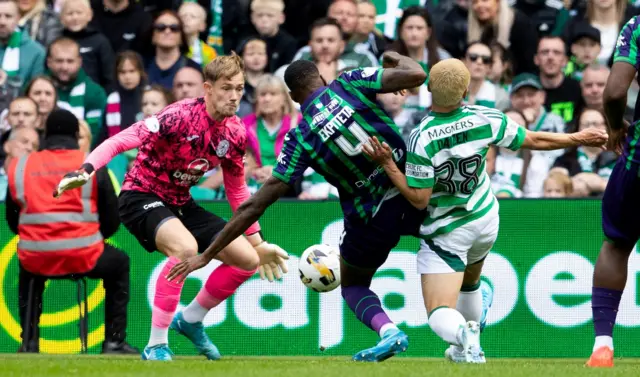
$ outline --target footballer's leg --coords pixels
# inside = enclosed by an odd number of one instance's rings
[[[171,324],[171,328],[191,340],[198,352],[210,360],[218,360],[221,356],[219,351],[206,333],[202,322],[209,311],[216,307],[234,293],[238,287],[255,274],[259,261],[258,255],[249,242],[243,237],[238,237],[220,252],[215,258],[224,262],[213,271],[195,298],[183,311],[176,314]],[[222,219],[192,202],[188,210],[189,219],[184,222],[190,232],[195,235],[198,245],[199,252],[203,252],[227,223]]]
[[[631,252],[638,239],[637,214],[640,210],[640,199],[637,194],[640,189],[637,165],[631,163],[631,169],[626,168],[623,160],[619,160],[612,172],[602,202],[602,221],[603,229],[606,239],[601,248],[594,270],[592,297],[592,310],[595,335],[595,340],[592,354],[586,365],[592,367],[613,367],[613,330],[621,298],[627,279],[628,259]]]

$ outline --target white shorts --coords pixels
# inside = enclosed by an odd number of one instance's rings
[[[463,272],[468,264],[473,264],[483,260],[491,249],[497,238],[499,226],[499,206],[496,201],[492,209],[482,217],[458,228],[448,233],[436,236],[428,240],[421,240],[420,250],[417,255],[417,270],[419,274],[437,274],[459,272]]]

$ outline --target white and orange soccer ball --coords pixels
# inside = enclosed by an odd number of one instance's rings
[[[340,256],[339,251],[335,248],[325,244],[318,244],[307,248],[302,254],[299,261],[299,268],[300,278],[304,285],[317,292],[328,292],[333,290],[340,285]]]

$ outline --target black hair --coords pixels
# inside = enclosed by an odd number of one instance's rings
[[[318,19],[312,23],[309,30],[310,30],[310,35],[312,34],[314,30],[325,26],[334,26],[338,29],[341,36],[344,41],[346,38],[346,36],[343,31],[342,28],[338,22],[338,21],[332,18],[325,17],[323,18]]]
[[[319,79],[319,72],[316,66],[313,62],[306,60],[297,60],[290,64],[287,68],[284,75],[284,79],[290,91],[294,92],[304,88],[314,81]]]

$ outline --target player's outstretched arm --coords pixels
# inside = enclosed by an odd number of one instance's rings
[[[168,276],[168,280],[178,279],[179,281],[183,281],[189,273],[203,267],[213,259],[217,254],[234,240],[241,235],[253,224],[259,219],[268,207],[289,191],[290,186],[277,178],[271,177],[265,183],[253,196],[239,206],[232,217],[210,246],[201,254],[190,258],[180,263],[173,267]]]
[[[589,128],[579,132],[568,134],[544,132],[526,131],[525,138],[521,148],[536,150],[551,150],[562,149],[581,145],[586,146],[592,146],[601,147],[605,145],[608,139],[607,133],[602,130],[593,128]]]
[[[384,52],[383,59],[383,66],[385,69],[382,75],[381,86],[380,92],[383,93],[395,92],[418,87],[424,83],[427,78],[427,74],[419,64],[411,58],[399,54],[395,52]]]
[[[376,137],[369,138],[369,144],[364,144],[363,149],[364,153],[382,166],[392,182],[404,197],[415,207],[420,210],[424,209],[428,206],[432,192],[432,188],[420,188],[410,187],[407,182],[407,178],[403,172],[399,169],[393,159],[393,155],[392,150],[387,143],[380,143]]]

